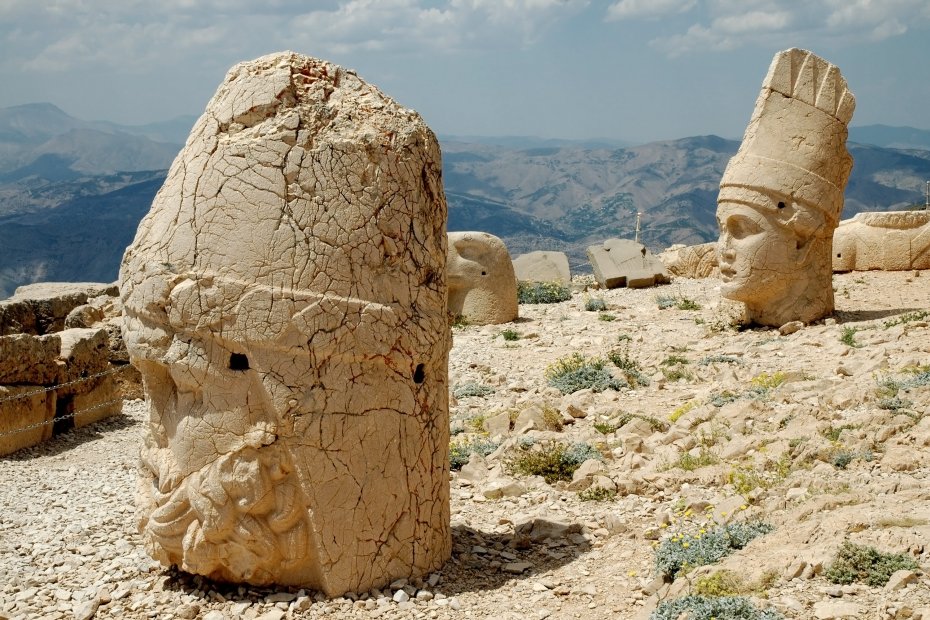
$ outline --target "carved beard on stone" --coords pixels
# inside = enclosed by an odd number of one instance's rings
[[[150,403],[149,429],[142,455],[142,474],[137,493],[141,533],[150,554],[163,563],[223,581],[311,585],[337,592],[336,582],[372,582],[373,562],[353,558],[351,575],[332,567],[346,561],[344,547],[367,549],[373,558],[384,545],[376,540],[348,545],[334,540],[334,528],[351,540],[362,526],[401,524],[412,531],[416,503],[438,517],[446,508],[414,493],[384,494],[385,473],[404,476],[389,483],[415,487],[436,467],[430,441],[412,445],[413,454],[396,444],[401,437],[421,438],[424,418],[399,414],[401,410],[432,411],[430,403],[415,404],[412,389],[439,369],[428,361],[402,370],[391,357],[396,348],[411,349],[401,319],[391,306],[331,294],[277,288],[205,274],[175,274],[164,265],[148,263],[124,302],[130,337],[126,343],[143,377]],[[439,524],[441,542],[449,527]],[[420,526],[433,529],[437,524],[423,521]],[[381,558],[379,562],[398,562],[397,558]],[[384,535],[374,526],[372,536]],[[425,448],[431,455],[415,454]]]

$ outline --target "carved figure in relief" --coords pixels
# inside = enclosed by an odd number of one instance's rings
[[[793,49],[777,53],[773,60],[739,151],[730,161],[721,181],[717,214],[721,234],[717,248],[723,296],[746,304],[751,322],[775,326],[797,320],[811,322],[831,313],[834,309],[831,260],[832,238],[843,207],[843,193],[853,162],[846,148],[847,127],[856,103],[837,67],[805,50]]]

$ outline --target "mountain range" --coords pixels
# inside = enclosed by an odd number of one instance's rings
[[[715,214],[718,183],[728,160],[736,151],[740,142],[711,135],[635,145],[609,140],[570,141],[512,137],[472,138],[445,136],[441,138],[444,166],[444,183],[449,204],[449,230],[482,230],[502,237],[513,255],[538,249],[567,251],[574,270],[589,271],[583,252],[586,246],[610,237],[634,238],[638,213],[642,214],[640,239],[656,252],[674,243],[697,244],[717,238]],[[51,104],[29,104],[0,110],[0,298],[8,296],[17,285],[43,280],[81,280],[110,281],[116,278],[119,261],[195,119],[191,116],[139,127],[77,120]],[[924,203],[924,185],[930,177],[930,130],[874,125],[850,129],[849,148],[855,163],[846,192],[844,219],[864,210],[893,210]]]

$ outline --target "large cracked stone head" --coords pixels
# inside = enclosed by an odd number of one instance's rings
[[[843,193],[853,162],[846,148],[847,128],[856,102],[838,68],[806,50],[792,49],[775,54],[739,150],[729,163],[721,181],[717,214],[721,234],[717,248],[724,297],[746,303],[752,322],[777,326],[795,320],[810,322],[833,312],[831,242],[843,205]]]
[[[199,119],[123,259],[119,280],[124,307],[124,335],[133,364],[142,372],[150,411],[137,501],[145,547],[162,563],[220,580],[302,585],[334,594],[365,590],[437,569],[450,555],[447,452],[448,440],[445,201],[438,141],[417,113],[404,108],[352,72],[318,59],[282,52],[233,67]]]

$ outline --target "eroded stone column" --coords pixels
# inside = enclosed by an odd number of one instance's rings
[[[846,148],[847,128],[856,102],[838,68],[806,50],[792,49],[775,54],[739,150],[729,163],[720,184],[717,215],[721,235],[717,245],[723,296],[746,304],[752,323],[775,326],[797,320],[810,323],[831,313],[834,309],[831,256],[832,240],[843,206],[843,193],[853,162]]]
[[[233,67],[199,119],[123,259],[119,280],[125,311],[123,331],[132,362],[142,371],[150,411],[137,498],[141,530],[147,550],[161,563],[224,581],[302,585],[333,595],[379,587],[395,579],[421,575],[440,567],[450,555],[447,362],[450,339],[446,319],[446,212],[438,141],[416,112],[404,108],[350,71],[324,61],[282,52]]]

